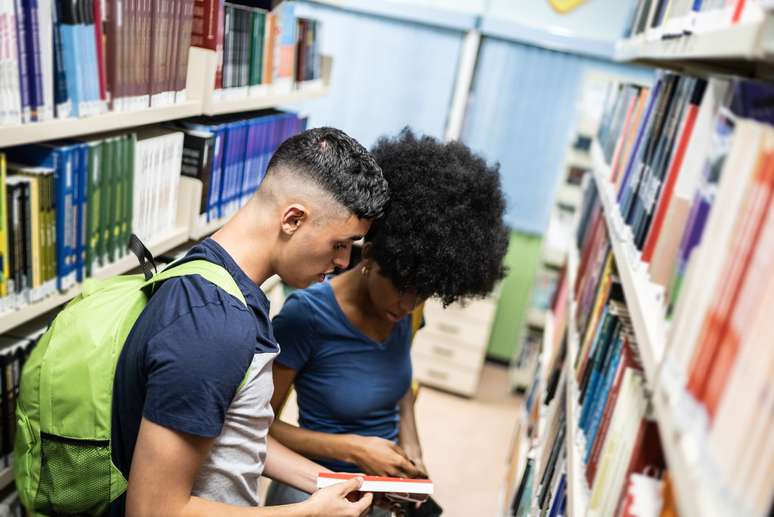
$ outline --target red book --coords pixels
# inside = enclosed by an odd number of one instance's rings
[[[739,21],[744,10],[745,4],[745,0],[737,0],[734,12],[732,18],[732,23],[735,24]]]
[[[684,126],[663,188],[658,203],[650,230],[643,249],[642,261],[648,264],[651,260],[673,196],[674,190],[691,137],[705,88],[707,83],[701,83],[694,92],[686,112]]]
[[[223,0],[194,0],[193,21],[191,36],[191,45],[217,51],[219,45],[222,46]]]

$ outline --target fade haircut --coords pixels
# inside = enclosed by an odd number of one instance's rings
[[[279,170],[285,170],[310,180],[327,192],[340,204],[361,219],[375,219],[381,217],[389,200],[389,189],[380,167],[368,151],[354,139],[338,129],[327,127],[321,127],[307,130],[284,141],[278,148],[268,164],[267,175],[271,175]]]

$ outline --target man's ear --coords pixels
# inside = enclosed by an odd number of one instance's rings
[[[282,212],[281,227],[283,233],[290,236],[297,232],[301,225],[308,220],[309,216],[307,208],[300,204],[293,204],[286,207]]]

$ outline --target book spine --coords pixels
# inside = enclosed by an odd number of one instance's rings
[[[40,34],[38,4],[37,0],[28,0],[24,1],[25,9],[24,15],[26,42],[28,75],[30,86],[30,98],[31,116],[32,120],[36,121],[45,119],[44,108],[45,103],[44,99],[40,41]]]
[[[97,60],[97,66],[99,81],[99,97],[103,102],[108,100],[107,91],[106,68],[106,52],[105,48],[106,42],[104,23],[105,19],[103,15],[102,0],[93,0],[93,15],[95,27],[95,45]]]
[[[215,82],[214,89],[223,89],[223,76],[224,58],[223,54],[224,38],[225,16],[225,6],[223,0],[208,0],[212,2],[217,10],[218,14],[215,19],[215,34],[214,49],[216,52],[216,67]]]
[[[175,87],[176,92],[175,97],[176,102],[181,103],[186,101],[186,85],[188,70],[188,64],[190,52],[190,48],[192,45],[192,28],[194,21],[194,0],[185,0],[184,5],[184,25],[180,33],[179,52],[177,72]]]
[[[25,12],[22,0],[15,0],[14,6],[15,8],[16,36],[18,62],[21,108],[22,122],[32,122],[31,99],[31,81],[28,70],[29,57],[28,53],[26,29]]]

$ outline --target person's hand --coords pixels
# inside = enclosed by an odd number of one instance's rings
[[[429,478],[428,471],[423,460],[421,448],[416,444],[409,443],[402,446],[407,457],[420,473],[420,475],[414,477],[423,478]]]
[[[313,517],[360,517],[368,511],[373,499],[373,495],[369,493],[362,494],[358,499],[354,499],[358,494],[354,493],[362,486],[363,478],[354,478],[345,482],[339,483],[317,491],[303,504],[308,507],[309,515]]]
[[[421,477],[423,472],[414,465],[400,446],[388,440],[377,437],[368,437],[353,435],[353,448],[354,462],[369,475],[412,478]]]

